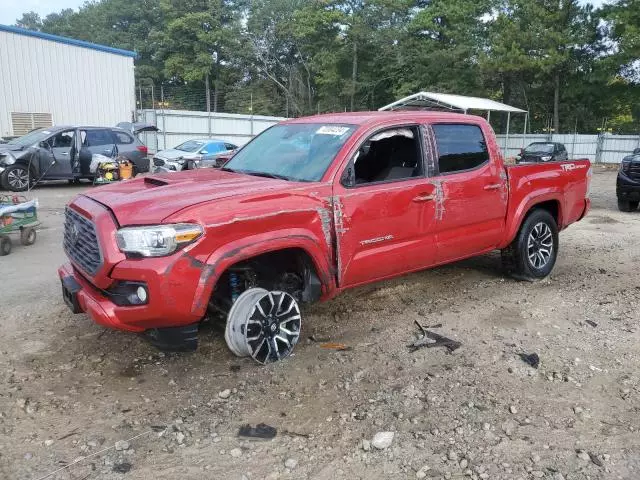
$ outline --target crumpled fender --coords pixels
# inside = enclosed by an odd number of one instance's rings
[[[201,315],[205,314],[206,308],[214,287],[222,274],[232,265],[246,259],[262,254],[274,251],[291,248],[299,248],[305,251],[312,260],[322,284],[323,297],[336,289],[334,277],[332,270],[330,253],[324,239],[319,237],[309,230],[302,228],[288,228],[281,231],[270,231],[248,236],[223,245],[211,254],[203,266],[199,282],[194,297],[192,313]]]

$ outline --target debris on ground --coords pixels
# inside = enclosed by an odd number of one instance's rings
[[[462,344],[459,342],[438,334],[426,329],[429,328],[440,328],[443,324],[438,324],[431,327],[425,327],[415,320],[415,323],[421,331],[421,337],[408,346],[411,350],[413,352],[423,347],[430,348],[443,346],[447,348],[450,353],[458,349]]]
[[[277,434],[277,428],[261,423],[254,427],[248,424],[241,426],[238,433],[238,436],[243,437],[263,439],[273,439]]]
[[[341,343],[337,343],[329,342],[328,343],[324,343],[320,344],[320,347],[324,349],[334,350],[339,351],[348,351],[352,349],[352,347],[346,345]]]
[[[117,463],[113,465],[112,471],[118,473],[124,474],[128,473],[131,469],[132,468],[132,464],[127,462],[123,462],[121,463]]]
[[[382,450],[390,447],[393,441],[396,432],[377,432],[371,441],[371,445],[377,449]]]
[[[525,354],[527,353],[520,353],[518,354],[522,361],[526,363],[532,367],[536,369],[538,368],[540,363],[540,359],[537,353]]]
[[[603,467],[604,466],[602,462],[598,457],[597,455],[591,452],[587,452],[588,455],[593,464],[594,464],[599,467]]]
[[[585,320],[586,323],[595,328],[599,325],[595,322],[591,320]]]

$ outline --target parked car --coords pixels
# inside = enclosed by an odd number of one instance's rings
[[[618,207],[620,211],[627,212],[635,211],[640,204],[640,148],[636,148],[631,155],[624,157],[622,161],[618,172],[616,190],[618,202]]]
[[[238,150],[237,146],[223,140],[206,138],[208,139],[195,139],[187,141],[171,149],[162,150],[154,155],[153,161],[156,172],[166,172],[188,170],[198,168],[219,167],[224,163],[223,158],[226,160],[226,154]]]
[[[134,173],[148,172],[149,168],[148,149],[133,132],[111,127],[58,126],[47,128],[41,128],[0,145],[0,182],[4,188],[17,192],[26,190],[37,181],[66,179],[70,181],[76,181],[82,178],[92,178],[89,168],[92,155],[97,153],[110,156],[117,154],[130,160],[134,166]]]
[[[520,154],[516,159],[516,163],[531,163],[557,161],[566,161],[568,158],[566,147],[562,143],[550,142],[533,142],[525,148],[521,150]]]
[[[250,356],[262,364],[287,357],[300,337],[301,304],[330,299],[346,289],[501,249],[506,269],[519,279],[534,280],[548,276],[557,261],[559,232],[585,216],[591,203],[588,198],[591,170],[589,160],[504,166],[498,144],[490,125],[481,117],[439,112],[361,112],[323,115],[290,120],[267,129],[240,150],[223,168],[149,176],[89,191],[75,198],[66,209],[63,246],[70,262],[58,268],[64,298],[74,313],[85,312],[100,325],[132,332],[145,332],[155,345],[165,349],[196,349],[199,322],[221,313],[226,316],[225,340],[235,355]]]

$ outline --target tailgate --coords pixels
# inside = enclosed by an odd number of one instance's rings
[[[580,220],[585,213],[588,203],[589,186],[591,179],[591,165],[588,159],[570,161],[514,165],[505,167],[507,172],[509,187],[509,194],[508,219],[519,218],[528,211],[531,206],[544,201],[554,201],[558,203],[559,211],[558,225],[561,230],[573,222]]]

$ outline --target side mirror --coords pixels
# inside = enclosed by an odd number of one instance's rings
[[[354,166],[351,164],[349,164],[346,169],[342,176],[341,183],[346,187],[353,187],[355,184],[355,179]]]
[[[42,148],[48,151],[51,151],[51,147],[49,143],[46,141],[41,141],[38,143],[38,147]]]

